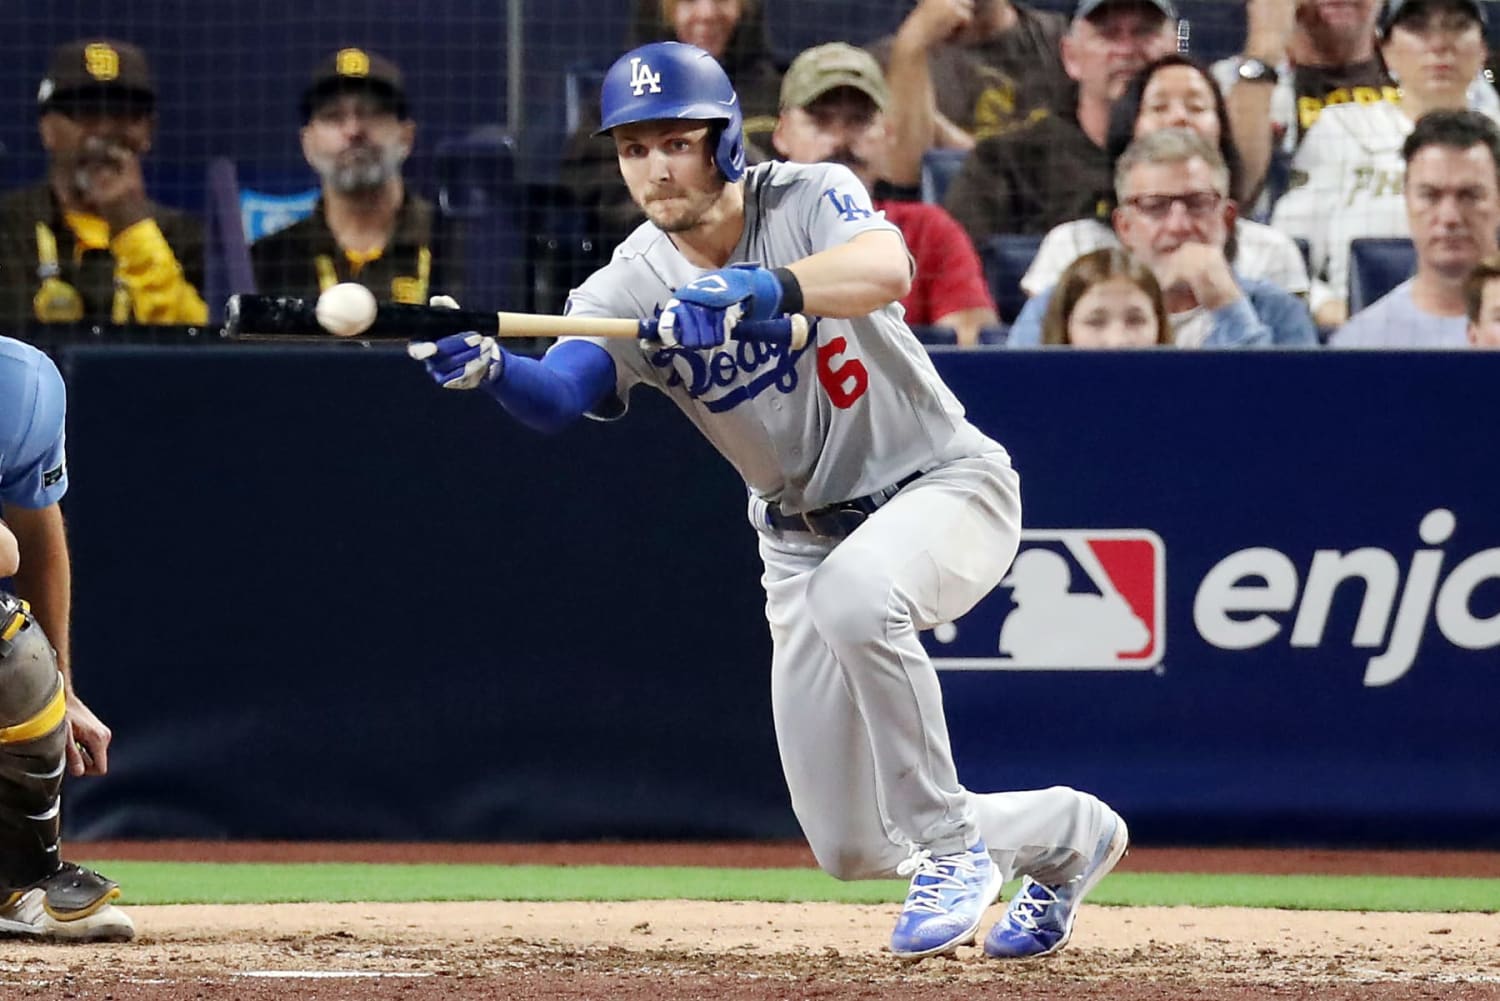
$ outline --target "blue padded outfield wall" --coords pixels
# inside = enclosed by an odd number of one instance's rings
[[[436,391],[415,364],[388,350],[80,347],[58,351],[71,387],[69,515],[76,568],[75,650],[79,688],[116,730],[108,778],[69,783],[67,819],[73,836],[484,840],[797,836],[778,767],[767,698],[769,651],[754,544],[738,479],[663,399],[643,391],[625,422],[579,425],[550,440],[518,428],[485,397]],[[962,777],[976,790],[1070,783],[1109,798],[1149,842],[1500,845],[1500,482],[1492,458],[1500,356],[1475,354],[949,352],[935,359],[980,426],[1008,444],[1021,471],[1029,532],[1022,561],[1065,568],[1066,590],[1004,585],[971,615],[934,633]],[[1076,623],[1066,651],[1036,641],[1051,615]]]

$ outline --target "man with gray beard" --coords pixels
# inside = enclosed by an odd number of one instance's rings
[[[251,250],[259,293],[315,299],[321,291],[341,282],[356,282],[369,288],[379,300],[424,304],[434,292],[457,293],[453,255],[439,254],[434,245],[433,205],[407,189],[400,171],[411,150],[416,130],[399,69],[392,62],[372,52],[350,46],[321,59],[301,100],[302,125],[300,137],[304,157],[321,179],[322,192],[313,214],[295,224],[257,240]]]

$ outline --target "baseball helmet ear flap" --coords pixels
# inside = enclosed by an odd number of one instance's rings
[[[715,163],[726,179],[732,182],[743,176],[746,164],[742,110],[732,84],[717,60],[700,48],[678,42],[659,42],[638,47],[619,58],[606,73],[601,90],[601,124],[595,135],[602,135],[619,126],[638,122],[666,120],[697,120],[723,123],[714,152]]]
[[[734,182],[744,175],[746,167],[746,154],[743,127],[743,119],[737,108],[735,117],[725,124],[719,136],[715,152],[715,161],[727,181]]]

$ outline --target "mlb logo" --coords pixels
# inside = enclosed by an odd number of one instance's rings
[[[1148,530],[1023,530],[1018,556],[1000,585],[960,620],[938,626],[922,639],[938,670],[1141,670],[1157,667],[1165,650],[1165,562],[1163,541]]]

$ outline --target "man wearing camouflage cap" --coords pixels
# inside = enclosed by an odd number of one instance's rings
[[[869,191],[881,177],[888,177],[893,160],[900,156],[912,157],[912,151],[894,143],[884,118],[893,98],[874,55],[839,41],[807,49],[795,59],[782,79],[780,113],[771,141],[779,155],[801,163],[837,162],[849,167]],[[977,345],[981,328],[999,323],[975,247],[960,225],[939,205],[878,199],[872,204],[900,229],[917,267],[910,291],[902,301],[909,325],[947,327],[962,346]]]

